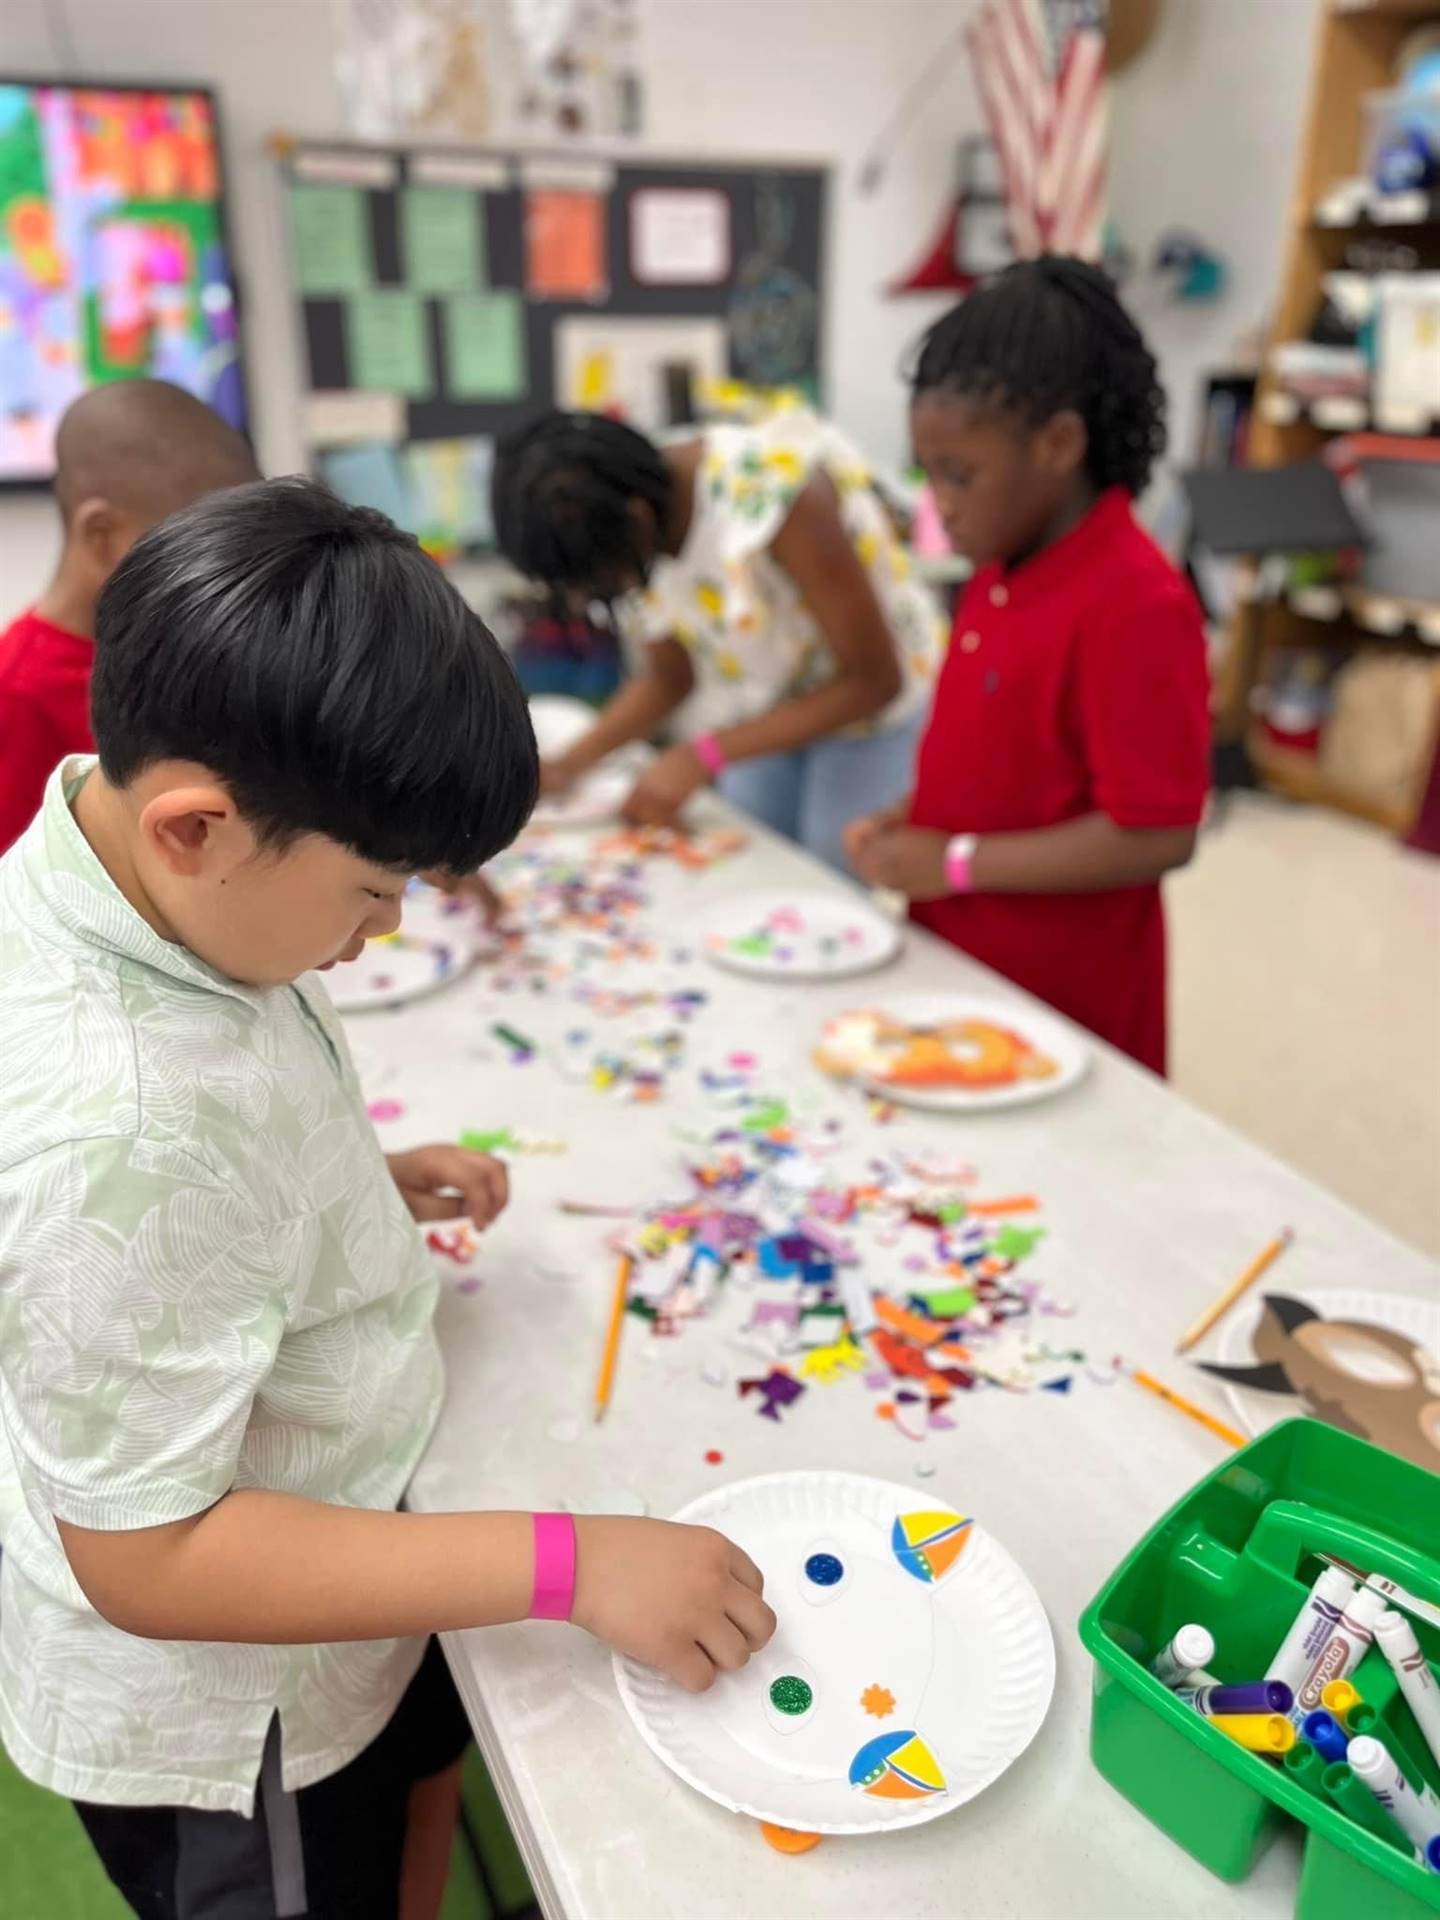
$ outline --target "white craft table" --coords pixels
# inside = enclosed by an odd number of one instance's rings
[[[857,1381],[812,1388],[779,1428],[700,1374],[716,1347],[703,1322],[668,1341],[629,1321],[611,1414],[597,1429],[588,1411],[615,1263],[601,1248],[608,1223],[561,1215],[561,1197],[640,1204],[683,1189],[676,1124],[709,1132],[726,1120],[684,1072],[656,1106],[633,1106],[561,1078],[545,1061],[512,1066],[488,1036],[495,1017],[542,1042],[575,1025],[602,1026],[564,997],[495,996],[483,970],[426,1001],[349,1021],[374,1096],[404,1101],[405,1115],[379,1129],[390,1149],[500,1125],[568,1139],[567,1153],[514,1161],[512,1210],[488,1241],[477,1292],[446,1287],[437,1322],[449,1372],[446,1408],[411,1497],[423,1509],[598,1503],[624,1490],[664,1517],[719,1481],[782,1468],[840,1468],[897,1479],[981,1519],[1015,1554],[1037,1587],[1055,1631],[1059,1676],[1050,1718],[1028,1754],[975,1802],[918,1830],[829,1840],[801,1858],[776,1855],[751,1820],[726,1813],[672,1776],[633,1732],[616,1695],[608,1652],[578,1631],[538,1623],[448,1636],[446,1652],[549,1920],[907,1920],[1142,1920],[1290,1915],[1299,1850],[1282,1842],[1242,1888],[1218,1883],[1114,1793],[1088,1762],[1090,1665],[1075,1636],[1078,1612],[1155,1517],[1221,1457],[1216,1438],[1125,1381],[1104,1389],[1081,1378],[1069,1396],[982,1390],[951,1403],[957,1426],[922,1443],[935,1477],[915,1479],[917,1446],[874,1417],[874,1397]],[[875,1136],[882,1147],[942,1140],[978,1166],[981,1192],[1035,1191],[1050,1235],[1026,1268],[1079,1313],[1044,1325],[1048,1336],[1102,1358],[1120,1350],[1231,1418],[1224,1393],[1172,1356],[1175,1336],[1282,1225],[1298,1232],[1277,1284],[1440,1291],[1436,1266],[1103,1047],[1086,1082],[1050,1102],[967,1121],[909,1113]],[[687,973],[712,996],[694,1024],[694,1043],[748,1045],[763,1058],[763,1085],[868,1122],[856,1096],[826,1092],[808,1057],[819,1024],[872,989],[1015,991],[939,943],[910,932],[902,959],[877,980],[808,988],[746,982],[697,960]],[[728,890],[840,884],[785,844],[758,832],[747,852],[699,876],[653,861],[654,918],[670,943],[693,937],[697,912]],[[731,1373],[765,1371],[735,1354]]]

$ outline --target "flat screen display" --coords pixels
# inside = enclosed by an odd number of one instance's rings
[[[52,478],[55,425],[72,399],[96,383],[145,376],[169,380],[198,395],[243,432],[247,426],[233,267],[226,238],[220,155],[214,99],[206,90],[62,84],[0,78],[0,483],[40,483]]]

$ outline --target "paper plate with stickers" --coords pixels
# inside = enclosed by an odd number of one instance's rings
[[[900,951],[902,936],[899,926],[874,911],[853,893],[832,892],[740,893],[720,902],[705,921],[702,949],[714,963],[736,972],[760,978],[785,981],[836,979],[873,970],[886,964]]]
[[[357,959],[338,964],[322,975],[333,1005],[342,1014],[394,1006],[426,995],[458,979],[494,941],[474,904],[451,898],[418,881],[410,884],[403,906],[402,923],[399,933],[368,941]]]
[[[616,1656],[620,1696],[648,1746],[687,1783],[731,1810],[801,1832],[851,1834],[917,1825],[953,1810],[982,1792],[1026,1750],[1046,1718],[1055,1680],[1054,1642],[1038,1596],[1008,1552],[976,1523],[914,1488],[841,1472],[797,1472],[760,1477],[709,1493],[674,1517],[714,1527],[739,1544],[760,1566],[779,1627],[768,1647],[702,1695],[689,1695],[654,1671]]]
[[[823,1070],[897,1102],[938,1111],[970,1112],[1029,1103],[1064,1091],[1085,1075],[1091,1056],[1091,1048],[1060,1021],[1035,1008],[968,996],[920,995],[889,999],[836,1016],[824,1027],[814,1060]]]

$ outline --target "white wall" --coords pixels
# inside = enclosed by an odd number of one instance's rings
[[[1176,304],[1142,269],[1127,288],[1127,299],[1157,353],[1170,398],[1172,454],[1181,466],[1193,460],[1201,371],[1228,362],[1235,337],[1262,326],[1281,271],[1285,210],[1293,189],[1317,0],[1165,0],[1157,35],[1141,57],[1116,80],[1112,94],[1111,216],[1143,269],[1154,255],[1156,240],[1170,227],[1190,229],[1224,255],[1230,276],[1225,296],[1213,304]]]
[[[877,459],[900,463],[906,442],[898,366],[908,342],[946,305],[944,295],[885,300],[880,290],[927,246],[952,181],[957,139],[978,124],[968,71],[960,58],[912,117],[878,194],[861,199],[854,185],[859,159],[883,120],[963,18],[964,0],[644,0],[649,144],[658,151],[830,159],[835,165],[826,350],[832,411]],[[1168,0],[1159,40],[1115,88],[1115,209],[1126,237],[1144,259],[1157,233],[1178,222],[1194,226],[1232,259],[1235,291],[1216,309],[1166,309],[1137,287],[1180,404],[1179,447],[1186,449],[1185,403],[1197,368],[1225,355],[1231,335],[1261,315],[1275,274],[1280,219],[1293,160],[1310,0]],[[313,135],[338,131],[329,0],[66,0],[79,71],[99,77],[209,81],[221,92],[257,441],[267,470],[297,467],[295,312],[281,258],[277,198],[264,136],[279,127]],[[54,558],[55,530],[49,501],[0,495],[0,619],[34,595]],[[46,0],[0,0],[0,71],[57,71]],[[513,65],[494,24],[496,72]],[[501,0],[485,0],[498,23]]]

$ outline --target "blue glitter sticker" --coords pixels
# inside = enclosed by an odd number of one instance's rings
[[[834,1586],[842,1579],[844,1572],[843,1564],[836,1554],[821,1552],[810,1555],[805,1564],[806,1577],[815,1584],[824,1587]]]

